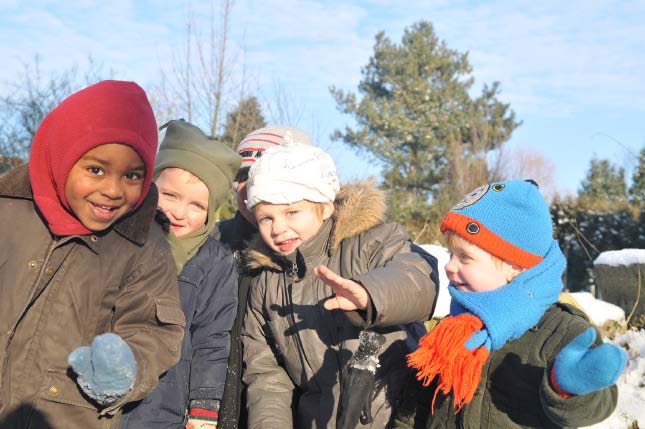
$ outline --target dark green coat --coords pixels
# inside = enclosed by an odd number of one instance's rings
[[[563,428],[593,425],[605,419],[614,411],[617,401],[617,386],[588,394],[564,399],[553,390],[547,377],[555,357],[561,349],[589,326],[588,320],[582,312],[566,304],[554,304],[543,316],[537,326],[531,329],[518,339],[507,343],[502,349],[492,352],[482,371],[482,378],[473,399],[459,414],[455,415],[451,396],[445,397],[440,392],[436,399],[434,416],[429,419],[428,414],[434,391],[434,384],[425,390],[412,377],[397,417],[396,427],[400,429],[419,428],[431,429],[446,428],[482,429],[543,428]]]

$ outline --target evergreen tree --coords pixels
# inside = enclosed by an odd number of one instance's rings
[[[581,184],[579,191],[579,195],[584,198],[592,201],[603,202],[627,201],[627,194],[624,168],[614,166],[609,160],[603,159],[594,159],[590,160],[590,166],[585,178]]]
[[[635,205],[641,207],[645,205],[644,200],[645,202],[645,147],[643,147],[640,152],[638,164],[635,168],[632,177],[632,182],[629,191],[630,202]]]
[[[224,132],[221,140],[233,148],[249,133],[257,129],[265,126],[266,124],[260,105],[256,97],[252,96],[241,100],[236,108],[227,114]]]
[[[555,236],[567,259],[567,287],[571,290],[586,290],[594,283],[593,262],[601,252],[629,248],[643,248],[645,244],[645,208],[642,204],[644,184],[643,178],[645,153],[645,147],[641,153],[640,165],[634,171],[632,186],[629,190],[630,200],[626,189],[624,169],[617,167],[605,159],[592,159],[586,175],[581,184],[578,197],[560,201],[556,199],[551,207],[555,228]]]
[[[261,109],[256,97],[252,96],[241,100],[236,108],[227,114],[224,133],[219,140],[234,149],[247,134],[266,125]],[[223,202],[218,212],[218,219],[227,219],[234,215],[237,208],[235,194],[231,193],[225,202]]]
[[[437,38],[430,23],[422,21],[406,29],[400,44],[395,44],[381,32],[377,34],[373,54],[368,63],[362,70],[362,78],[358,90],[361,96],[332,87],[331,92],[336,100],[339,111],[355,116],[357,128],[346,127],[344,131],[336,130],[331,138],[343,141],[361,152],[370,154],[384,163],[384,186],[391,191],[391,204],[397,208],[393,212],[396,220],[405,223],[414,233],[434,222],[430,200],[446,197],[445,191],[461,193],[462,189],[455,191],[453,169],[456,162],[461,165],[485,164],[486,154],[508,140],[513,130],[519,125],[509,105],[498,102],[499,84],[485,85],[480,97],[472,98],[469,92],[474,82],[467,55],[448,48],[445,43]]]
[[[643,210],[635,209],[624,200],[620,202],[606,202],[590,200],[583,198],[560,200],[556,198],[551,206],[551,212],[555,227],[554,235],[567,259],[566,278],[566,286],[570,291],[588,290],[593,283],[593,262],[601,252],[629,248],[645,248],[645,222],[640,221],[645,218]]]

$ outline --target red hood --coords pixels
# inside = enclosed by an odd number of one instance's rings
[[[71,212],[64,194],[65,184],[71,168],[85,153],[97,146],[109,143],[121,143],[132,147],[144,161],[146,168],[143,191],[136,207],[142,203],[149,189],[154,169],[154,161],[158,144],[157,127],[153,112],[144,90],[134,82],[108,80],[97,83],[71,95],[47,115],[38,129],[34,138],[29,161],[30,179],[35,202],[47,221],[50,229],[55,235],[70,235],[91,233]]]

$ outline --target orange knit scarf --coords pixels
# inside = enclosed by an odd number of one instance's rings
[[[455,414],[464,406],[471,401],[481,378],[482,367],[490,355],[489,350],[482,346],[470,352],[463,344],[476,332],[483,327],[483,322],[475,315],[465,313],[455,316],[449,316],[444,319],[431,331],[419,340],[419,349],[408,355],[408,366],[418,370],[417,378],[426,387],[438,376],[439,382],[432,401],[432,412],[434,416],[434,404],[439,391],[446,395],[453,391]]]

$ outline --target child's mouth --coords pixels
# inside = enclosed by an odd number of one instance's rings
[[[295,247],[295,245],[297,241],[297,239],[289,239],[276,244],[281,253],[290,253]]]
[[[176,223],[171,223],[171,229],[173,230],[177,230],[183,228],[183,225],[175,224]]]
[[[110,221],[116,216],[118,207],[107,206],[93,203],[90,203],[94,216],[98,219],[102,221]]]

